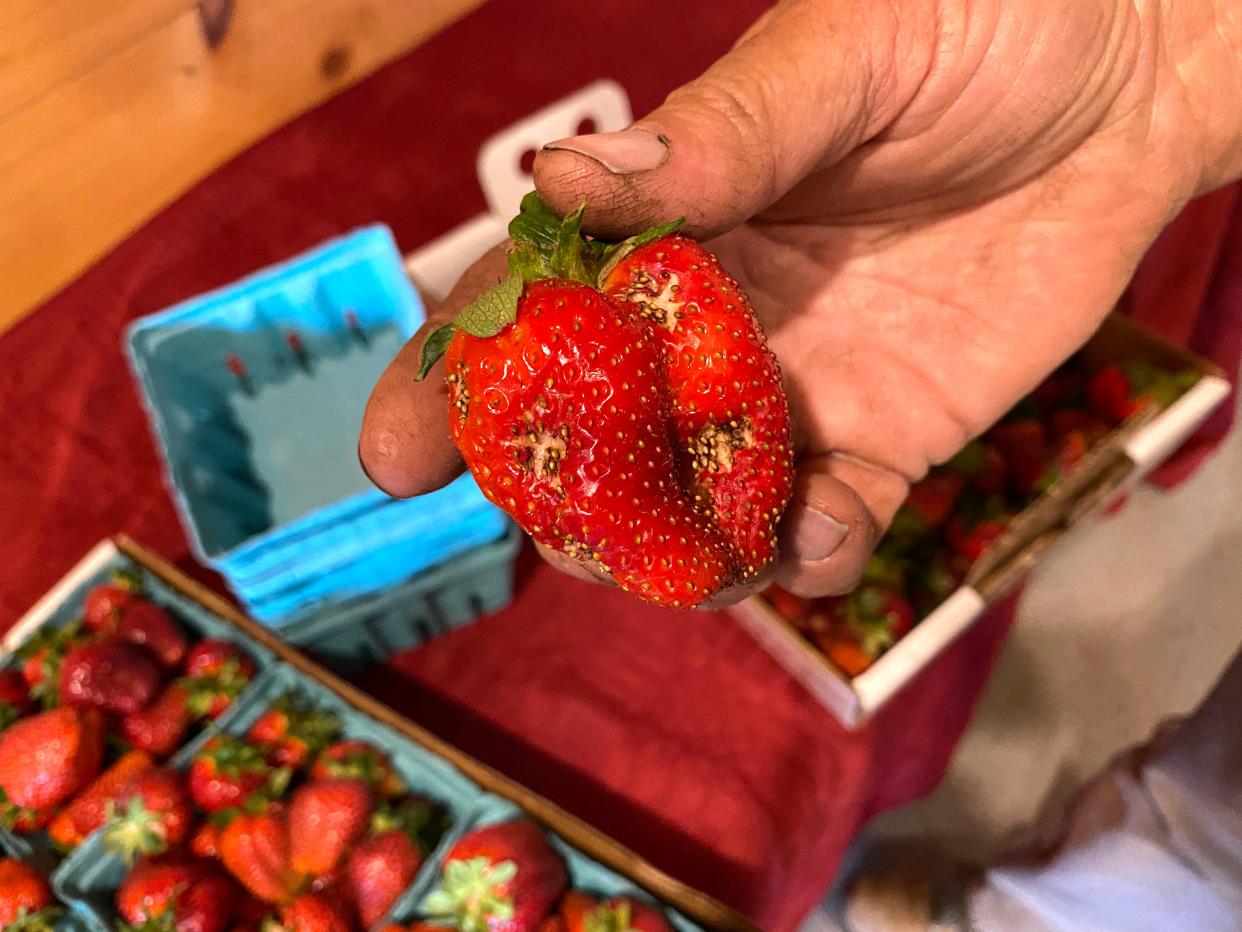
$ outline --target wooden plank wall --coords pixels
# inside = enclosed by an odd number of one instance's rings
[[[299,113],[351,85],[480,4],[483,0],[116,0],[3,0],[0,4],[0,296],[0,332],[67,283],[119,240],[221,163]]]

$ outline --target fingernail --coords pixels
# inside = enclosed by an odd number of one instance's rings
[[[553,151],[570,151],[595,160],[613,174],[629,174],[652,170],[663,164],[669,156],[670,148],[666,137],[638,129],[630,129],[625,131],[573,137],[548,143],[542,148]]]
[[[848,526],[821,512],[808,508],[800,511],[793,520],[794,524],[788,534],[790,555],[799,560],[809,562],[815,562],[825,559],[838,549],[845,540],[849,530]]]

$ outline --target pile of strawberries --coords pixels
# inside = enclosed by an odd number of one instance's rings
[[[1057,371],[980,439],[969,443],[957,456],[916,483],[866,569],[861,585],[849,595],[807,601],[773,586],[764,593],[765,598],[844,673],[852,678],[866,670],[889,648],[958,587],[970,569],[1014,517],[1075,466],[1095,443],[1128,419],[1153,405],[1168,406],[1199,377],[1195,371],[1167,372],[1140,360],[1111,365],[1089,374],[1076,358]]]
[[[30,833],[46,829],[58,850],[69,851],[107,820],[126,823],[126,812],[107,812],[96,780],[108,759],[121,754],[107,772],[131,778],[183,744],[191,730],[216,718],[227,708],[255,674],[254,660],[229,641],[210,639],[192,643],[183,626],[165,610],[142,596],[135,580],[119,575],[113,582],[95,587],[86,597],[80,620],[40,631],[16,653],[15,663],[0,673],[0,821],[15,832]]]
[[[565,862],[535,825],[519,818],[474,829],[456,842],[443,857],[440,885],[421,903],[421,918],[408,926],[389,925],[380,932],[430,932],[452,928],[461,932],[663,932],[672,932],[672,927],[662,911],[645,901],[629,896],[601,898],[571,888]]]
[[[340,718],[293,696],[282,696],[253,723],[243,737],[222,733],[212,736],[190,762],[185,774],[157,770],[171,790],[163,800],[136,800],[149,833],[142,845],[135,834],[106,829],[102,843],[128,858],[142,852],[115,894],[116,911],[132,927],[222,932],[265,929],[358,930],[375,926],[409,884],[449,823],[443,808],[430,800],[410,793],[385,753],[365,741],[340,737]]]

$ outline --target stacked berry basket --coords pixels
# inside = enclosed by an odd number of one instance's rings
[[[324,618],[342,607],[381,615],[386,603],[373,601],[428,569],[484,547],[484,572],[474,567],[475,595],[482,611],[497,608],[510,597],[510,567],[516,546],[503,513],[485,500],[468,474],[436,493],[398,502],[371,486],[354,454],[364,406],[372,384],[425,316],[388,229],[373,225],[237,282],[134,323],[126,347],[164,464],[167,481],[196,557],[222,574],[253,617],[274,628],[303,631],[309,622],[318,636],[324,636]],[[388,628],[384,646],[391,651],[418,642]]]

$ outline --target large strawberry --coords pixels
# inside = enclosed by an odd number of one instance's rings
[[[187,836],[191,820],[191,805],[181,774],[164,768],[152,768],[133,777],[128,784],[107,806],[107,825],[103,837],[104,846],[121,857],[128,864],[140,854],[157,854],[181,843]]]
[[[174,930],[178,932],[224,932],[229,926],[237,896],[236,887],[214,862],[177,852],[141,859],[123,880],[115,896],[117,912],[132,927]]]
[[[108,818],[107,808],[131,783],[136,776],[154,767],[154,761],[146,751],[134,750],[124,754],[104,771],[56,815],[48,827],[49,837],[58,848],[67,851],[77,846],[91,833],[105,824]]]
[[[192,721],[189,709],[190,692],[180,683],[175,682],[166,686],[163,690],[150,704],[123,718],[118,725],[122,737],[134,747],[160,757],[170,754],[181,745]]]
[[[272,805],[257,813],[243,812],[238,814],[221,830],[218,842],[219,857],[230,873],[256,897],[270,903],[281,903],[290,898],[303,887],[306,879],[293,870],[290,864],[289,833],[284,811],[277,805]]]
[[[289,804],[288,815],[290,846],[290,863],[294,870],[308,876],[319,876],[332,871],[366,832],[374,809],[374,798],[367,784],[359,779],[329,779],[314,780],[301,786],[294,792]]]
[[[603,901],[579,891],[571,891],[564,896],[558,910],[558,917],[561,921],[559,928],[567,932],[673,932],[672,927],[660,909],[633,897],[625,896],[613,897]]]
[[[287,769],[270,767],[260,749],[233,735],[220,734],[212,737],[194,757],[189,768],[189,789],[194,802],[205,811],[212,812],[243,805],[252,795],[262,792],[278,797],[288,783],[289,773]]]
[[[391,799],[406,792],[406,783],[394,769],[387,755],[369,743],[356,739],[346,739],[331,744],[317,757],[310,770],[310,778],[315,779],[338,778],[360,780],[367,784],[380,799]]]
[[[121,608],[116,626],[116,634],[119,638],[144,647],[168,670],[181,666],[188,648],[188,641],[182,626],[161,607],[145,599],[133,598]]]
[[[161,675],[158,665],[144,649],[114,636],[77,646],[67,654],[61,664],[59,685],[61,701],[67,704],[93,706],[118,715],[128,715],[147,705],[159,690]]]
[[[457,841],[444,857],[441,885],[423,902],[423,911],[431,918],[464,932],[488,932],[499,928],[509,932],[534,932],[567,886],[567,875],[564,863],[538,828],[526,820],[514,820],[484,827],[470,832]]]
[[[45,879],[28,865],[12,858],[1,858],[0,863],[0,928],[10,932],[51,932],[58,910],[54,907],[51,892]]]
[[[247,732],[248,740],[265,748],[269,761],[275,766],[301,767],[326,747],[340,731],[341,725],[339,717],[332,713],[315,707],[289,694],[279,696],[270,708],[258,717]]]
[[[15,819],[22,815],[21,810],[45,810],[64,801],[86,786],[98,773],[103,759],[104,737],[104,719],[95,708],[64,707],[35,715],[18,721],[0,734],[0,785],[8,817]]]
[[[781,384],[779,367],[745,295],[711,252],[692,240],[677,235],[661,235],[648,243],[634,242],[607,259],[598,278],[605,294],[636,312],[660,347],[664,371],[670,390],[679,457],[688,489],[706,499],[702,507],[726,535],[747,578],[776,556],[775,528],[788,501],[792,484],[792,459],[788,408]]]
[[[755,575],[775,554],[775,529],[789,498],[792,476],[788,413],[778,369],[745,297],[705,249],[672,233],[673,223],[612,246],[580,237],[581,209],[559,222],[530,194],[509,231],[518,245],[510,255],[510,276],[426,340],[422,374],[444,353],[453,439],[486,496],[505,509],[539,542],[596,566],[625,588],[659,604],[695,606],[720,589]]]
[[[27,682],[17,669],[5,669],[0,671],[0,731],[34,708],[34,702],[30,694]]]

